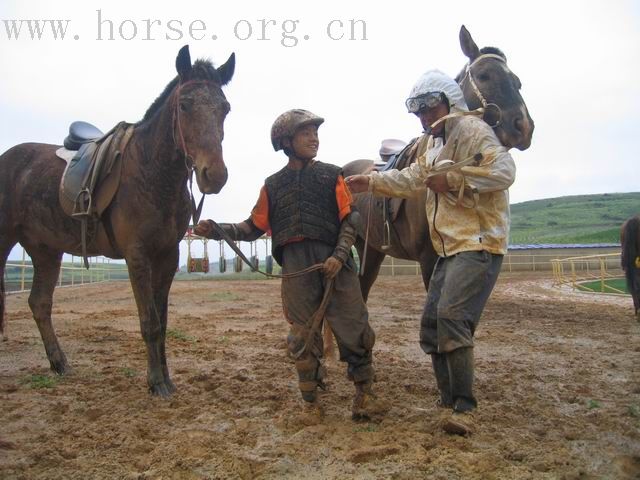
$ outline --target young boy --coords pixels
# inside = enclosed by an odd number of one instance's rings
[[[284,113],[275,120],[271,130],[271,139],[275,151],[283,150],[289,160],[284,168],[267,178],[249,219],[237,224],[221,224],[222,228],[235,240],[253,241],[267,232],[271,232],[273,256],[282,267],[282,274],[294,273],[318,263],[323,263],[323,269],[282,280],[281,288],[284,316],[291,326],[287,341],[297,370],[301,395],[305,402],[316,405],[317,387],[323,388],[322,339],[319,331],[314,334],[309,345],[305,345],[311,325],[311,318],[320,305],[328,280],[334,279],[333,290],[324,316],[335,335],[340,353],[340,359],[348,364],[348,377],[354,382],[356,390],[351,416],[354,420],[369,419],[385,410],[384,402],[379,401],[371,390],[374,377],[372,362],[372,349],[376,337],[368,321],[368,312],[362,298],[351,249],[356,237],[358,215],[351,207],[351,195],[344,181],[340,167],[314,160],[319,147],[318,128],[325,120],[306,110],[294,109]],[[221,237],[214,232],[210,221],[200,221],[195,230],[196,234],[217,240]],[[303,349],[304,353],[298,359],[294,356]]]

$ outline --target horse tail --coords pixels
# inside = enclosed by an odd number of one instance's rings
[[[623,268],[625,272],[626,281],[630,292],[634,292],[638,286],[635,284],[636,274],[635,276],[636,264],[636,260],[640,255],[640,216],[635,216],[628,220],[623,227],[621,236],[622,242],[621,246],[622,250]]]

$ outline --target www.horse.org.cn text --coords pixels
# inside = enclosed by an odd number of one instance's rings
[[[256,41],[278,41],[282,47],[296,47],[304,41],[319,39],[334,41],[367,41],[367,22],[362,19],[328,19],[321,28],[314,27],[313,31],[303,31],[301,19],[278,19],[268,18],[235,20],[224,26],[218,25],[214,27],[201,19],[126,19],[106,15],[100,10],[96,10],[95,23],[95,32],[90,39],[100,41],[132,41],[136,40],[151,41],[207,41],[223,40]],[[81,36],[72,28],[72,19],[0,19],[5,28],[0,30],[0,35],[4,34],[3,40],[80,40]]]

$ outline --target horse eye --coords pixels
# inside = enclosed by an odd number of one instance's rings
[[[478,76],[479,80],[486,82],[490,81],[490,75],[486,74],[487,73],[483,73]]]
[[[180,102],[180,110],[184,112],[187,112],[188,110],[188,105],[184,102]]]

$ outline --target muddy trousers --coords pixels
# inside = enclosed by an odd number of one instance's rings
[[[467,411],[474,408],[477,404],[473,391],[474,363],[473,358],[473,337],[482,312],[498,277],[503,257],[483,251],[462,252],[449,257],[439,257],[431,278],[427,299],[421,321],[420,344],[424,352],[431,355],[433,368],[440,394],[440,403],[460,411]]]
[[[368,321],[368,311],[361,294],[354,261],[351,256],[335,278],[333,291],[325,313],[325,321],[328,322],[335,336],[340,355],[340,360],[347,363],[347,376],[356,383],[371,382],[374,376],[372,361],[372,349],[375,342],[375,335]],[[310,320],[320,304],[324,293],[325,279],[322,271],[315,271],[299,277],[283,279],[281,289],[284,315],[291,326],[287,341],[289,350],[292,355],[303,347],[310,327]],[[304,355],[295,361],[301,393],[305,400],[314,401],[316,387],[323,386],[324,369],[322,365],[323,343],[320,332],[316,332],[310,344],[306,346]],[[319,241],[306,240],[286,245],[283,249],[283,273],[291,273],[325,261],[333,252],[333,247]]]

